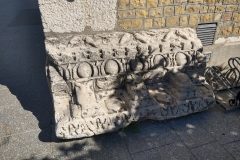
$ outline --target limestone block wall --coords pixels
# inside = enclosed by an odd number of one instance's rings
[[[229,37],[240,36],[240,0],[39,0],[39,6],[41,11],[43,24],[44,28],[44,32],[69,33],[73,32],[84,33],[89,33],[103,31],[120,31],[143,30],[156,29],[161,28],[190,27],[196,29],[196,26],[200,23],[217,23],[217,30],[215,39],[222,37]]]
[[[220,37],[224,37],[239,36],[240,34],[240,6],[239,8],[240,0],[119,0],[118,9],[118,23],[117,30],[125,30],[159,28],[183,27],[187,26],[196,29],[197,25],[201,23],[217,23],[216,39]]]

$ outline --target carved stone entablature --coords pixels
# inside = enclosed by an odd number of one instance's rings
[[[205,80],[204,75],[206,65],[205,58],[201,51],[202,45],[200,41],[197,37],[195,31],[189,28],[176,29],[168,29],[132,32],[128,33],[124,32],[104,33],[92,35],[66,35],[52,37],[48,37],[45,42],[48,55],[47,68],[47,74],[51,88],[54,103],[56,127],[56,134],[58,138],[66,139],[75,138],[87,137],[108,132],[115,131],[126,126],[133,121],[137,121],[146,119],[163,120],[178,117],[205,110],[211,106],[215,105],[214,95],[211,89]]]

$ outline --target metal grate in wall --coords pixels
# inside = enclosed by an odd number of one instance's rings
[[[197,28],[197,35],[198,37],[201,41],[203,45],[203,46],[212,45],[214,41],[215,33],[217,25],[216,23],[212,23],[210,24],[199,24]]]

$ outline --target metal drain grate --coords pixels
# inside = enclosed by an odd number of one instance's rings
[[[201,41],[203,45],[203,46],[212,45],[214,40],[216,28],[217,24],[215,23],[211,23],[213,24],[199,24],[197,28],[197,35],[198,37]]]

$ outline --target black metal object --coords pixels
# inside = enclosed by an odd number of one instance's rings
[[[240,89],[239,85],[240,79],[240,58],[238,57],[234,57],[236,58],[231,58],[228,60],[228,64],[230,68],[227,72],[223,74],[218,67],[214,66],[212,67],[208,67],[206,70],[205,75],[207,82],[211,85],[214,90],[216,98],[217,103],[226,111],[234,109],[240,107]]]

